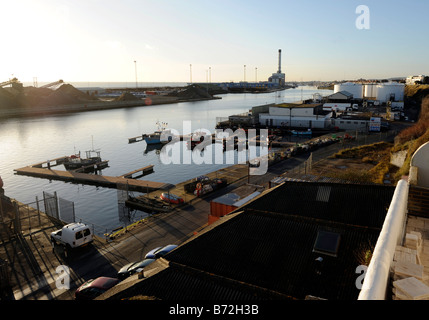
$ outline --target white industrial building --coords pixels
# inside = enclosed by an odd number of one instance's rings
[[[288,103],[284,103],[286,104],[273,105],[269,107],[269,113],[259,113],[259,124],[265,126],[272,126],[290,128],[288,127],[297,128],[314,128],[323,129],[331,127],[331,119],[332,113],[324,114],[323,111],[323,104],[320,103],[316,104]]]
[[[425,78],[425,75],[417,75],[413,76],[410,76],[406,78],[406,84],[409,85],[413,85],[417,82],[423,83]]]
[[[391,101],[399,102],[404,100],[404,96],[405,84],[401,83],[394,82],[376,83],[371,83],[363,84],[351,82],[347,82],[343,83],[334,85],[334,93],[346,91],[353,95],[353,99],[362,99],[373,100],[377,101],[382,104]]]
[[[362,84],[351,82],[344,82],[346,83],[342,83],[334,85],[334,93],[345,91],[351,94],[352,94],[354,99],[363,99],[364,92],[363,91],[364,89]]]

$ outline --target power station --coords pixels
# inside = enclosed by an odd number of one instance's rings
[[[217,86],[224,90],[232,93],[237,92],[237,93],[244,92],[263,92],[280,90],[288,88],[285,83],[285,73],[282,72],[281,62],[281,58],[282,52],[280,48],[278,51],[278,67],[277,72],[272,74],[267,81],[251,82],[245,81],[235,82],[231,82],[211,83],[210,81],[210,86]],[[203,86],[207,86],[209,83],[197,83],[198,85]]]
[[[277,73],[273,73],[271,77],[269,77],[268,82],[277,84],[280,87],[284,87],[285,85],[285,73],[282,73],[281,70],[281,49],[279,49],[278,52],[278,69]]]

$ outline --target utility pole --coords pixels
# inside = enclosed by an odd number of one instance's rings
[[[192,64],[190,64],[190,82],[192,85]]]
[[[244,65],[244,82],[246,82],[246,65]]]
[[[134,61],[135,67],[135,71],[136,85],[136,90],[138,86],[137,73],[137,61]]]

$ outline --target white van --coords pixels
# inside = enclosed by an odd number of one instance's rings
[[[67,248],[75,248],[84,246],[89,244],[93,242],[93,234],[90,228],[86,225],[82,223],[72,223],[64,226],[60,229],[51,233],[51,241],[54,246],[59,244],[64,246]]]

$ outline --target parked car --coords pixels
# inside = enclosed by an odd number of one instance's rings
[[[141,261],[132,262],[124,266],[119,270],[117,275],[118,279],[122,280],[136,273],[138,270],[143,269],[150,264],[156,260],[154,259],[145,259]]]
[[[160,197],[163,201],[168,202],[174,204],[179,204],[184,203],[184,199],[176,195],[168,193],[162,193]]]
[[[162,247],[158,247],[148,252],[145,257],[147,259],[156,259],[165,255],[177,247],[177,245],[172,244]]]
[[[121,281],[117,278],[105,277],[97,277],[99,278],[88,280],[78,288],[75,293],[75,300],[90,300],[94,299],[100,295],[113,287]]]

